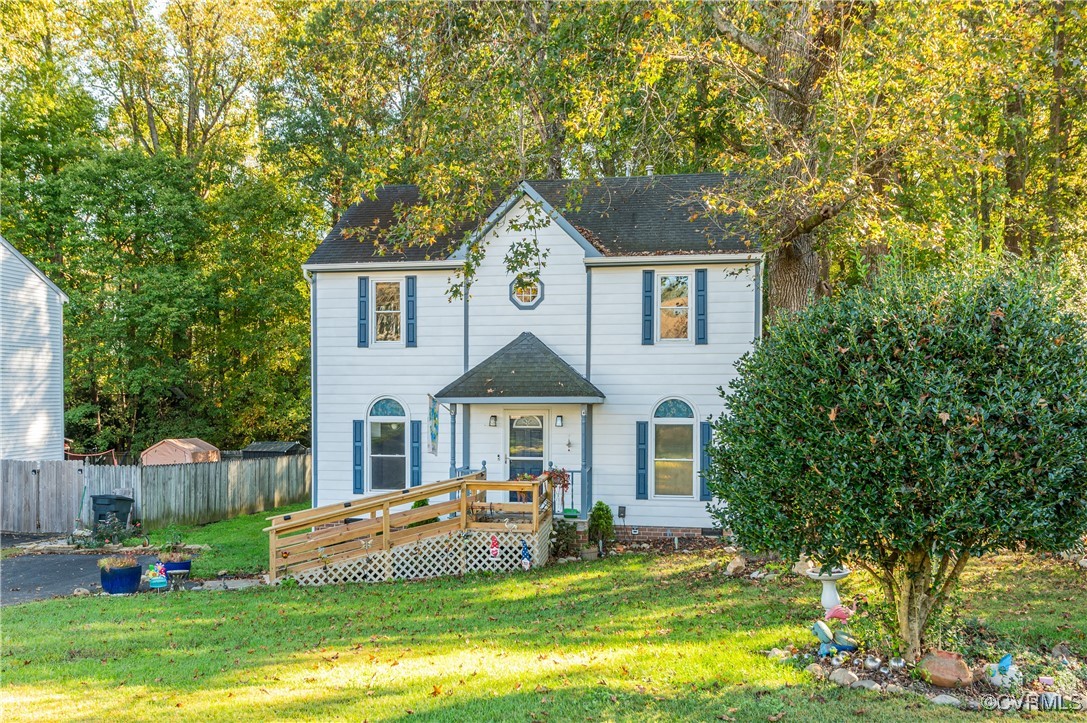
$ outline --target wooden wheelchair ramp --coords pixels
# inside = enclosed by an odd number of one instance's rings
[[[545,564],[548,558],[554,493],[546,474],[525,482],[489,482],[481,472],[385,494],[362,498],[269,518],[269,582],[292,578],[305,585],[423,578],[479,571],[506,571]],[[503,502],[516,492],[521,502]],[[413,509],[412,504],[426,499],[427,505]]]

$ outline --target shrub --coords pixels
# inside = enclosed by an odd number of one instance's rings
[[[827,568],[850,560],[874,574],[892,607],[906,658],[920,655],[926,622],[940,610],[970,557],[1019,544],[1033,550],[1062,550],[1087,533],[1087,345],[1083,323],[1063,309],[1053,286],[1035,273],[1016,269],[962,269],[924,276],[883,275],[871,289],[854,289],[837,300],[823,301],[772,325],[769,336],[741,361],[727,401],[727,415],[715,421],[710,474],[711,512],[745,547],[797,556],[803,551]]]
[[[602,501],[597,501],[591,510],[588,520],[587,533],[590,542],[602,542],[606,543],[614,537],[613,516],[611,508]]]
[[[551,555],[556,558],[573,556],[577,554],[578,548],[576,524],[560,518],[554,518],[551,536]]]
[[[439,521],[438,517],[427,518],[407,525],[407,528],[413,528],[425,525]],[[413,504],[411,509],[416,509],[429,506],[429,500],[425,499],[418,500]]]

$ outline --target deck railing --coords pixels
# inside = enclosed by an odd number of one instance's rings
[[[377,551],[460,530],[537,532],[550,517],[554,507],[553,489],[545,474],[528,481],[488,481],[484,471],[385,494],[356,499],[269,518],[271,525],[263,530],[269,534],[269,581],[273,582],[283,576],[362,557]],[[527,493],[528,502],[507,502],[487,501],[487,492]],[[425,499],[429,503],[423,507],[402,509]]]

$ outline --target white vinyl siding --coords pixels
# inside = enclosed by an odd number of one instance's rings
[[[5,241],[0,241],[0,459],[58,460],[64,457],[63,305],[65,298],[52,286],[20,255],[11,250]]]

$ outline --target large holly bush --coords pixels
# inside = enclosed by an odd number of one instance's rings
[[[1037,550],[1061,550],[1075,544],[1087,531],[1087,336],[1080,317],[1063,309],[1059,293],[1044,277],[1027,270],[988,268],[915,276],[887,273],[870,288],[853,290],[772,324],[769,335],[739,363],[739,376],[731,385],[726,414],[715,422],[710,482],[715,498],[710,511],[746,547],[810,556],[823,566],[860,565],[872,572],[897,610],[898,632],[909,657],[922,652],[924,624],[944,601],[971,556],[1018,545]]]

